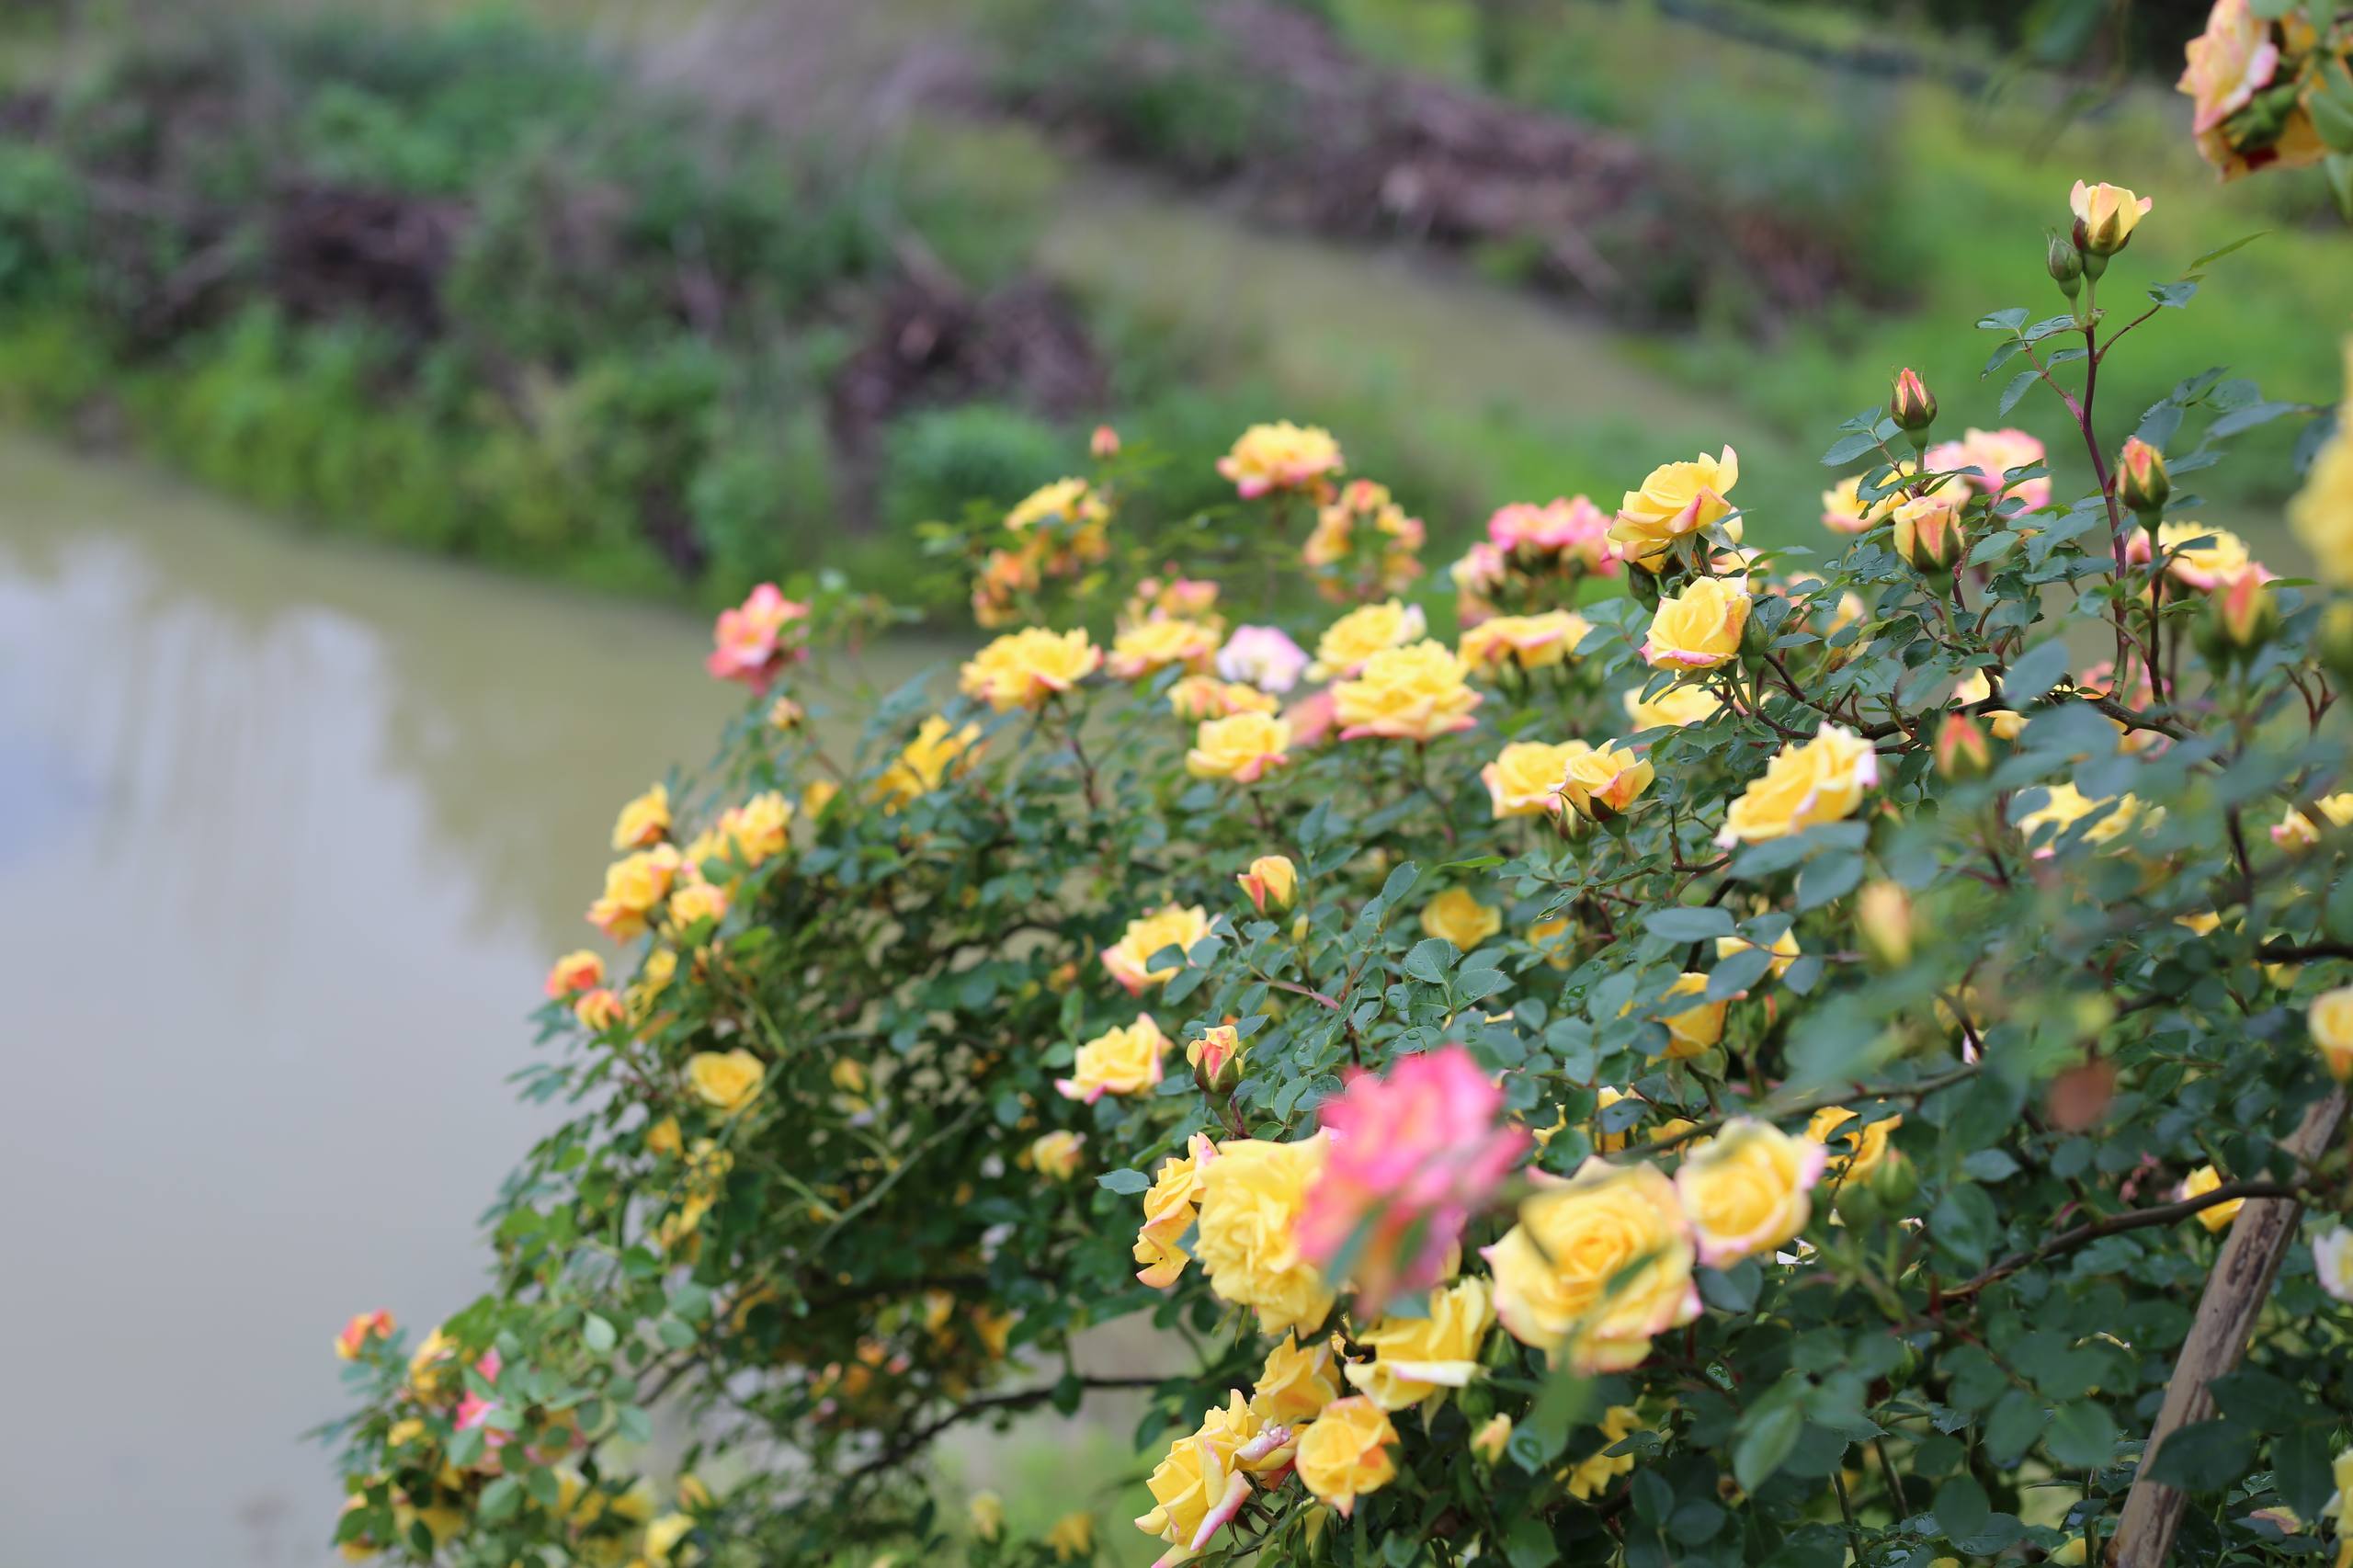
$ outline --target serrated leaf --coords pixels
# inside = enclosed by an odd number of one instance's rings
[[[1443,984],[1459,954],[1453,944],[1444,938],[1429,937],[1417,942],[1408,953],[1402,966],[1405,973],[1415,979],[1434,984]]]
[[[2026,324],[2029,312],[2027,307],[2013,307],[1991,312],[1980,318],[1976,324],[1980,329],[2017,333]]]
[[[2113,1460],[2118,1430],[2113,1418],[2105,1407],[2088,1400],[2061,1405],[2052,1415],[2043,1443],[2052,1458],[2063,1465],[2078,1471],[2105,1467]]]
[[[1981,1535],[1991,1519],[1991,1506],[1984,1487],[1972,1477],[1964,1473],[1949,1477],[1936,1489],[1932,1507],[1938,1531],[1948,1540],[1958,1541]]]
[[[1843,466],[1869,452],[1876,450],[1880,443],[1875,434],[1867,431],[1842,437],[1824,451],[1820,460],[1825,466]]]
[[[1774,1407],[1745,1426],[1734,1446],[1733,1456],[1733,1474],[1743,1491],[1753,1492],[1781,1467],[1792,1452],[1804,1427],[1803,1413],[1792,1403]]]
[[[2009,413],[2041,376],[2041,370],[2030,369],[2018,373],[2006,387],[1998,401],[1997,411],[2003,414]]]
[[[1131,1169],[1119,1169],[1104,1173],[1097,1176],[1097,1183],[1099,1187],[1120,1195],[1134,1195],[1146,1191],[1151,1184],[1151,1178],[1142,1172]]]
[[[2069,650],[2063,640],[2053,638],[2026,651],[2012,665],[2002,680],[2000,695],[2004,706],[2020,710],[2047,694],[2069,667]]]
[[[1651,934],[1674,942],[1697,942],[1733,934],[1734,926],[1731,914],[1723,908],[1710,907],[1671,907],[1653,911],[1644,917],[1644,926]]]

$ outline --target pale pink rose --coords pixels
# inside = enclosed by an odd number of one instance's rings
[[[1463,1228],[1518,1162],[1529,1140],[1525,1128],[1498,1124],[1503,1094],[1462,1047],[1450,1045],[1396,1062],[1383,1076],[1359,1071],[1349,1075],[1342,1094],[1323,1103],[1321,1123],[1332,1135],[1326,1164],[1309,1192],[1298,1232],[1302,1254],[1318,1264],[1332,1262],[1361,1231],[1369,1232],[1347,1263],[1362,1317],[1369,1322],[1392,1291],[1426,1290],[1440,1281],[1448,1254],[1458,1244]]]
[[[2268,22],[2256,16],[2247,0],[2216,0],[2202,35],[2186,46],[2187,65],[2177,89],[2194,97],[2193,133],[2209,132],[2251,102],[2255,93],[2271,82],[2281,58]]]
[[[1336,722],[1336,698],[1329,686],[1318,689],[1288,707],[1281,716],[1290,724],[1293,744],[1303,749],[1319,744],[1330,737]]]
[[[1488,526],[1489,540],[1500,552],[1522,550],[1533,554],[1555,554],[1601,574],[1610,574],[1623,568],[1608,538],[1614,518],[1584,494],[1543,504],[1514,503],[1501,507],[1491,517]]]
[[[1224,679],[1248,684],[1267,692],[1286,694],[1296,686],[1310,661],[1310,655],[1279,628],[1256,625],[1237,626],[1214,658],[1217,671]]]
[[[787,640],[789,631],[810,614],[810,606],[785,598],[774,583],[764,583],[755,587],[740,608],[721,611],[714,628],[714,650],[706,659],[707,671],[717,678],[741,681],[757,691],[764,691],[782,667],[804,653]]]
[[[1960,440],[1944,442],[1929,448],[1922,459],[1927,471],[1933,472],[1958,472],[1968,486],[1998,501],[2006,497],[2020,500],[2028,510],[2038,510],[2049,505],[2052,490],[2049,475],[2018,482],[2005,488],[2005,472],[2045,463],[2048,455],[2044,444],[2031,434],[2013,427],[1991,431],[1970,427]]]

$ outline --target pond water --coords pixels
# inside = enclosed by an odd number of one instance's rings
[[[677,761],[702,759],[738,696],[702,675],[708,623],[267,525],[135,470],[0,437],[0,948],[8,1001],[0,1180],[15,1211],[14,1266],[0,1271],[0,1341],[17,1347],[0,1437],[0,1563],[244,1568],[323,1563],[336,1496],[326,1456],[300,1434],[344,1407],[330,1339],[349,1312],[383,1305],[417,1332],[478,1293],[484,1277],[474,1221],[550,1112],[518,1107],[505,1079],[530,1058],[529,1013],[551,955],[593,936],[579,916],[598,881],[614,808]]]

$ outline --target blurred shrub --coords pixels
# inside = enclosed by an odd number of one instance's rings
[[[1017,411],[983,404],[926,411],[911,415],[890,433],[879,514],[888,525],[902,526],[959,515],[967,501],[983,502],[1002,510],[1061,474],[1069,460],[1069,442],[1050,425]]]

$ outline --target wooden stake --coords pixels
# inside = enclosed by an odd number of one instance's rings
[[[2148,1479],[2164,1441],[2182,1426],[2213,1417],[2211,1382],[2236,1368],[2289,1247],[2296,1238],[2302,1205],[2294,1198],[2248,1199],[2234,1221],[2205,1290],[2143,1452],[2140,1471],[2128,1494],[2117,1532],[2105,1559],[2114,1568],[2160,1568],[2167,1560],[2188,1501],[2180,1491]],[[2282,1145],[2302,1174],[2333,1143],[2347,1114],[2347,1093],[2340,1086],[2310,1108],[2297,1129]]]

